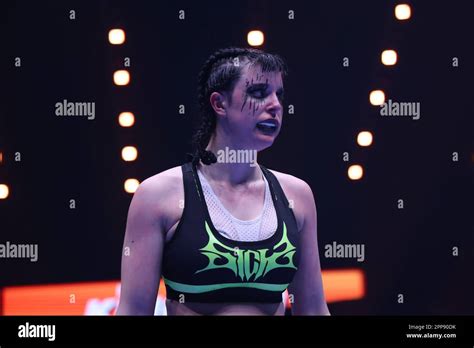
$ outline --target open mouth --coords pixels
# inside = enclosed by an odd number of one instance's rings
[[[266,120],[258,123],[257,122],[256,128],[263,133],[269,135],[275,133],[278,128],[278,122],[274,120]]]

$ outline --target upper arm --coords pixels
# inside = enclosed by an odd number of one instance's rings
[[[146,180],[139,186],[133,197],[128,212],[125,235],[122,253],[120,302],[116,315],[153,315],[156,302],[161,272],[161,264],[164,239],[162,211],[159,207],[157,189],[156,185]]]
[[[306,182],[298,179],[298,183],[295,186],[295,190],[294,194],[297,198],[294,203],[294,209],[301,209],[304,220],[300,232],[300,260],[298,269],[292,282],[289,287],[289,294],[293,295],[292,314],[297,315],[330,315],[325,298],[322,279],[317,237],[317,215],[316,206],[312,190]]]

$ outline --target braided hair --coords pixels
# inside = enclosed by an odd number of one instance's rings
[[[250,48],[241,48],[231,47],[229,48],[219,49],[210,56],[203,65],[198,75],[198,102],[199,112],[201,120],[193,135],[192,142],[194,153],[188,153],[191,157],[192,163],[196,164],[201,160],[203,164],[208,165],[217,162],[217,158],[213,152],[205,150],[216,127],[216,116],[210,102],[210,95],[214,92],[232,92],[241,75],[244,63],[249,63],[255,65],[259,65],[264,72],[280,71],[284,77],[287,73],[287,68],[286,64],[280,56],[267,53],[261,50]]]

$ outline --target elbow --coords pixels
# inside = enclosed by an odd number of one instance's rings
[[[326,309],[319,315],[326,316],[331,316],[331,314],[327,306],[326,305]]]
[[[331,314],[328,307],[326,302],[325,301],[323,306],[322,306],[318,312],[319,314],[316,315],[327,316],[331,316]]]

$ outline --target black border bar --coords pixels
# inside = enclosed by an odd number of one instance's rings
[[[474,316],[294,316],[272,317],[237,316],[203,316],[199,317],[169,316],[153,316],[147,317],[127,316],[5,316],[0,318],[0,347],[5,348],[15,345],[100,344],[124,344],[132,346],[147,344],[250,344],[289,344],[365,344],[454,345],[474,346]],[[29,334],[35,335],[32,325],[55,325],[55,338],[53,342],[46,337],[19,337],[20,326],[28,323],[30,329]],[[406,337],[418,333],[419,337]]]

